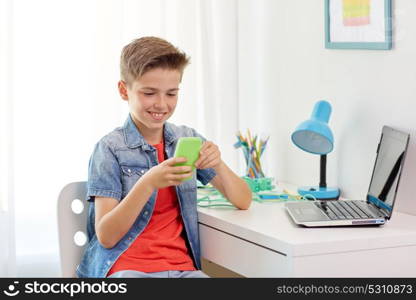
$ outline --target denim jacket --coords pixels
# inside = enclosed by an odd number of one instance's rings
[[[151,168],[158,164],[156,149],[146,142],[129,115],[123,127],[119,127],[101,139],[96,145],[89,163],[87,199],[89,202],[87,227],[88,239],[88,244],[76,271],[77,277],[104,277],[118,258],[134,241],[146,227],[151,217],[154,209],[157,191],[155,190],[145,205],[130,229],[115,246],[109,249],[105,248],[98,242],[94,225],[95,219],[94,202],[95,196],[112,197],[121,202],[139,178]],[[192,179],[184,182],[176,187],[176,191],[188,243],[196,269],[201,269],[199,235],[197,217],[196,188],[196,179],[206,185],[216,174],[213,169],[196,170]],[[164,127],[164,135],[165,151],[168,158],[172,157],[179,137],[198,136],[206,140],[194,130],[185,126],[178,126],[165,122]]]

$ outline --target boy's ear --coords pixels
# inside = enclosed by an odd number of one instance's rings
[[[121,79],[118,83],[118,87],[119,93],[122,99],[124,100],[128,100],[128,96],[126,83],[123,81]]]

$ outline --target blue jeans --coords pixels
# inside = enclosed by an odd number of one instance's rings
[[[195,271],[167,271],[147,273],[139,271],[129,270],[119,271],[114,273],[106,278],[209,278],[209,276],[199,270]]]

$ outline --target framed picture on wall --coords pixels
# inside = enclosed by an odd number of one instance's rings
[[[392,48],[392,23],[391,0],[325,0],[325,47],[331,49],[365,49],[388,50]]]

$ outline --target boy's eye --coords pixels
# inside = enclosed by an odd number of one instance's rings
[[[155,94],[152,92],[144,92],[144,95],[150,96]]]
[[[170,93],[167,94],[167,95],[172,97],[176,96],[176,94]]]

